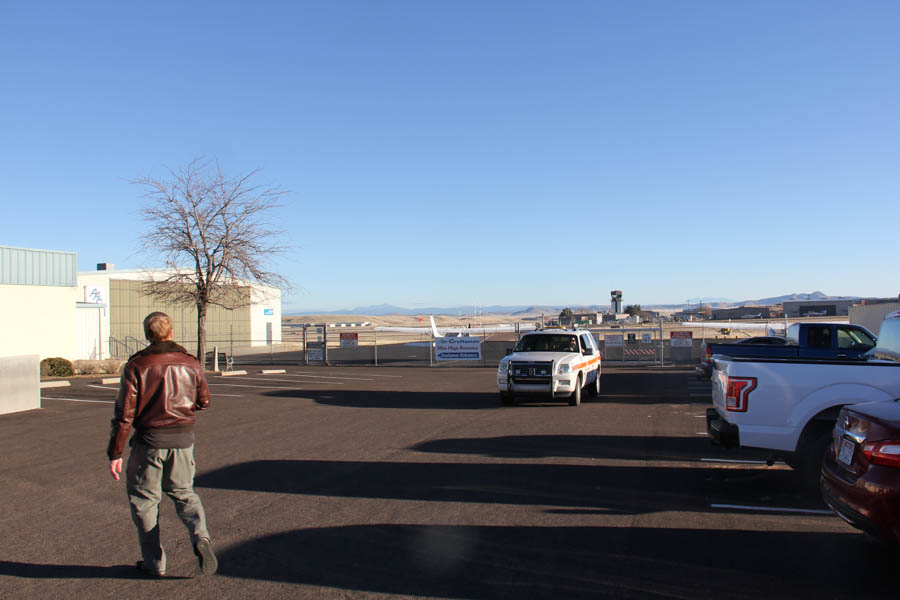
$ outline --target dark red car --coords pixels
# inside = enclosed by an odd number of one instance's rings
[[[823,498],[831,509],[850,524],[881,540],[900,545],[900,399],[891,401],[860,404],[844,407],[841,411],[834,430],[833,442],[826,451],[822,468],[821,487]]]

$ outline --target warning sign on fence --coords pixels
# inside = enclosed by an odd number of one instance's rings
[[[671,347],[675,348],[678,347],[692,347],[692,331],[670,331],[670,337]]]
[[[345,333],[341,332],[340,335],[340,347],[345,348],[354,348],[358,347],[358,333]]]

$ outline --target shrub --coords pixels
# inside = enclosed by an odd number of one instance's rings
[[[75,361],[74,365],[76,373],[81,374],[88,375],[111,374],[115,375],[120,373],[122,367],[126,361],[111,358],[102,360],[81,360]]]
[[[52,357],[41,360],[40,369],[41,376],[48,377],[66,377],[74,375],[74,368],[72,362],[66,359],[58,357]]]

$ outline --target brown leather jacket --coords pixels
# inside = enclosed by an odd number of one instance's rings
[[[169,341],[153,344],[132,356],[125,366],[121,377],[120,388],[111,425],[111,433],[107,451],[110,460],[120,458],[132,427],[141,431],[165,428],[177,428],[191,431],[195,422],[194,411],[207,409],[210,402],[210,396],[204,372],[198,360],[176,343]]]

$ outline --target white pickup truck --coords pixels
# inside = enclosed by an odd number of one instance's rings
[[[876,346],[859,360],[844,359],[754,358],[731,358],[717,355],[713,356],[713,408],[707,410],[707,431],[713,442],[728,447],[751,447],[771,450],[770,463],[779,457],[801,473],[810,485],[817,485],[823,455],[841,407],[852,404],[900,398],[900,312],[890,314],[883,322]]]
[[[590,332],[582,330],[547,329],[528,333],[521,338],[512,352],[500,361],[498,369],[498,387],[502,403],[507,406],[513,404],[516,395],[542,396],[553,399],[564,398],[573,406],[580,406],[582,388],[586,388],[591,395],[599,395],[601,363],[601,355],[596,342]]]

